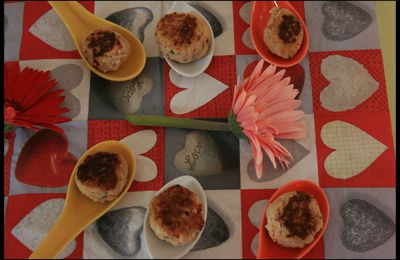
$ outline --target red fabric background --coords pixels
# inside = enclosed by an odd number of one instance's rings
[[[65,194],[55,193],[51,194],[25,194],[10,196],[8,199],[7,209],[4,228],[4,241],[7,241],[7,246],[4,247],[4,257],[7,259],[12,259],[19,258],[26,259],[31,255],[32,251],[23,245],[18,239],[13,236],[11,232],[14,227],[28,214],[36,207],[43,202],[55,198],[65,198]],[[83,256],[83,231],[76,239],[76,248],[74,252],[69,256],[65,259],[81,259]]]
[[[22,34],[21,44],[20,51],[20,60],[48,59],[73,59],[80,58],[78,51],[60,51],[53,48],[29,32],[29,28],[44,14],[52,8],[46,1],[40,2],[35,2],[25,2],[24,9],[24,14]],[[94,1],[80,1],[81,4],[89,11],[93,13],[94,11]]]

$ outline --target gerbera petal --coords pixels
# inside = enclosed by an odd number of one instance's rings
[[[238,83],[235,87],[234,100],[232,107],[237,121],[250,142],[251,150],[253,155],[257,178],[261,178],[262,170],[263,151],[265,152],[272,163],[273,167],[277,168],[277,160],[283,168],[287,168],[289,164],[289,160],[293,158],[289,151],[276,140],[278,138],[299,139],[305,136],[305,126],[299,122],[304,116],[304,112],[295,110],[301,105],[301,101],[295,99],[299,92],[290,82],[290,77],[283,78],[285,70],[276,71],[276,66],[271,65],[262,72],[263,61],[259,61],[254,70],[249,77],[245,78],[241,86]]]
[[[269,124],[273,125],[276,124],[283,122],[296,122],[303,118],[304,117],[304,113],[303,111],[295,110],[286,110],[279,112],[269,116],[265,119],[264,120],[268,119]]]
[[[263,117],[267,117],[286,110],[292,110],[298,108],[302,103],[302,101],[300,100],[287,100],[274,104],[260,112],[260,116]]]
[[[49,92],[57,83],[55,80],[50,79],[49,71],[45,72],[29,68],[25,68],[20,72],[18,63],[14,64],[5,63],[5,85],[4,90],[6,98],[6,104],[13,107],[16,113],[13,119],[8,118],[8,122],[13,125],[26,127],[35,130],[42,128],[48,128],[56,131],[63,132],[62,129],[54,125],[55,124],[70,121],[67,117],[59,116],[70,110],[67,108],[59,108],[60,104],[64,101],[65,97],[61,95],[64,90],[61,89]]]
[[[247,94],[245,90],[242,90],[238,96],[235,103],[233,105],[233,111],[236,113],[241,110],[242,107],[246,100]]]
[[[263,156],[260,144],[256,137],[254,133],[246,130],[245,130],[242,132],[249,138],[250,142],[251,150],[252,152],[255,165],[257,178],[261,178],[262,174],[262,164]]]
[[[275,157],[271,150],[267,145],[263,144],[261,144],[262,149],[263,149],[269,158],[274,168],[276,169],[276,164]]]
[[[254,69],[249,78],[249,84],[251,85],[249,89],[250,90],[256,86],[252,85],[254,84],[254,80],[256,80],[260,75],[261,74],[264,62],[265,61],[261,59],[257,64]]]

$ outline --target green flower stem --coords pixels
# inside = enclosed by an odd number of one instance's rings
[[[229,129],[228,123],[193,119],[183,118],[179,118],[163,116],[153,115],[133,115],[131,114],[126,116],[126,118],[129,122],[129,123],[133,125],[152,126],[170,127],[177,128],[195,129],[200,130],[218,131],[231,132],[230,127]]]

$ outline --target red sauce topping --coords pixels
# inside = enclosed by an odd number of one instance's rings
[[[179,185],[176,185],[169,188],[158,195],[153,202],[156,210],[155,214],[155,218],[160,220],[163,226],[169,230],[173,234],[177,235],[183,232],[187,232],[194,229],[201,230],[204,224],[202,205],[194,200],[195,194],[186,188]]]
[[[290,15],[283,15],[282,17],[283,19],[279,27],[279,38],[283,40],[284,43],[291,43],[296,41],[296,36],[300,33],[301,29],[301,27],[300,23],[294,16]]]
[[[89,185],[95,185],[105,190],[113,189],[116,185],[118,180],[116,173],[117,166],[121,163],[116,153],[99,152],[92,155],[88,155],[85,159],[83,163],[78,167],[77,176],[80,181],[85,182]]]
[[[316,224],[316,220],[314,218],[310,209],[309,205],[311,201],[311,197],[309,194],[302,192],[297,192],[296,195],[292,196],[289,200],[287,205],[286,205],[280,218],[283,222],[285,226],[291,234],[289,237],[293,236],[297,236],[303,239],[307,237],[315,228]]]
[[[87,39],[89,43],[88,47],[93,49],[93,56],[94,60],[97,57],[101,56],[105,53],[111,50],[112,50],[115,45],[120,45],[120,41],[117,38],[116,34],[112,31],[100,30],[96,30],[96,31],[90,34]]]

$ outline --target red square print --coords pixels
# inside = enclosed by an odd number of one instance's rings
[[[247,29],[249,29],[250,24],[245,21],[241,18],[240,13],[241,8],[246,8],[244,4],[251,5],[252,5],[251,2],[247,1],[233,1],[233,10],[234,30],[235,52],[237,54],[257,54],[256,50],[255,49],[251,49],[244,44],[242,40],[243,36]],[[250,41],[250,33],[248,31],[249,37],[248,35]],[[250,7],[251,10],[251,6]]]
[[[32,251],[29,249],[21,242],[11,233],[12,229],[28,214],[35,208],[40,204],[48,200],[56,198],[65,198],[65,194],[61,194],[25,194],[15,195],[8,197],[8,201],[5,218],[4,233],[4,242],[5,240],[4,255],[5,259],[27,259],[31,255]],[[82,259],[83,255],[83,232],[77,236],[76,241],[76,249],[65,259]]]
[[[129,190],[130,191],[158,190],[163,186],[164,178],[164,128],[158,127],[150,127],[134,126],[123,120],[88,120],[88,148],[100,142],[108,140],[120,140],[134,133],[144,130],[152,130],[156,133],[157,139],[156,144],[148,151],[140,155],[153,160],[157,167],[157,176],[152,180],[145,182],[141,182],[134,180],[132,185]]]
[[[321,187],[395,187],[395,159],[393,141],[390,122],[389,113],[377,113],[373,114],[369,113],[349,113],[344,115],[335,115],[315,116],[315,127],[319,180]],[[328,123],[336,120],[340,120],[352,125],[357,128],[357,132],[361,130],[387,147],[366,169],[358,174],[346,179],[335,178],[328,174],[324,166],[325,160],[336,150],[327,146],[321,138],[321,129]],[[369,152],[365,151],[366,155]],[[335,151],[339,153],[340,151]]]
[[[73,59],[80,58],[78,51],[61,51],[54,48],[49,45],[31,33],[29,30],[33,24],[37,21],[46,13],[52,8],[47,2],[25,2],[24,11],[22,38],[21,42],[20,57],[21,60],[48,59]],[[92,13],[94,12],[94,1],[81,1],[80,3],[89,11]]]
[[[273,194],[276,190],[274,189],[262,190],[256,189],[258,190],[241,190],[242,222],[242,235],[243,239],[242,242],[242,246],[243,258],[248,259],[255,259],[256,257],[252,251],[251,247],[252,241],[259,231],[259,229],[252,224],[249,218],[249,209],[257,202],[261,200],[269,199]],[[309,253],[304,256],[304,259],[324,259],[324,250],[323,239],[321,239],[316,245]]]
[[[353,50],[351,51],[340,51],[318,52],[310,53],[309,61],[312,87],[314,113],[315,115],[330,114],[346,114],[350,112],[388,112],[388,105],[385,80],[381,50]],[[380,83],[379,88],[365,101],[354,108],[343,112],[332,112],[322,107],[320,99],[320,94],[323,89],[327,87],[330,83],[322,74],[320,69],[322,60],[331,55],[339,55],[354,59],[354,60],[363,65],[374,79]]]
[[[170,66],[165,62],[164,79],[165,77],[165,115],[177,117],[194,118],[227,118],[231,107],[234,89],[234,84],[236,84],[236,65],[235,56],[214,56],[209,66],[205,72],[210,76],[229,86],[229,88],[225,90],[210,101],[202,106],[188,113],[177,115],[170,110],[170,103],[173,97],[180,92],[185,90],[174,85],[171,81],[169,76]],[[196,84],[194,80],[192,84]],[[197,87],[202,87],[198,85]]]
[[[245,31],[249,29],[250,25],[247,21],[243,20],[239,13],[244,12],[244,8],[251,8],[252,2],[250,1],[233,1],[233,12],[234,26],[235,54],[257,54],[256,50],[248,47],[243,42],[243,37],[248,37],[248,40],[251,40],[249,32]],[[296,10],[297,10],[301,17],[305,20],[304,7],[304,1],[291,1],[291,3]],[[244,36],[245,32],[249,36]],[[244,6],[249,5],[251,6]]]
[[[4,156],[4,196],[6,196],[9,194],[10,174],[11,161],[14,147],[15,133],[16,132],[7,132],[9,133],[4,133],[4,138],[7,140],[8,144],[8,150],[6,154]]]
[[[304,1],[290,1],[290,2],[292,5],[300,15],[303,20],[305,21],[305,16],[304,5]]]

